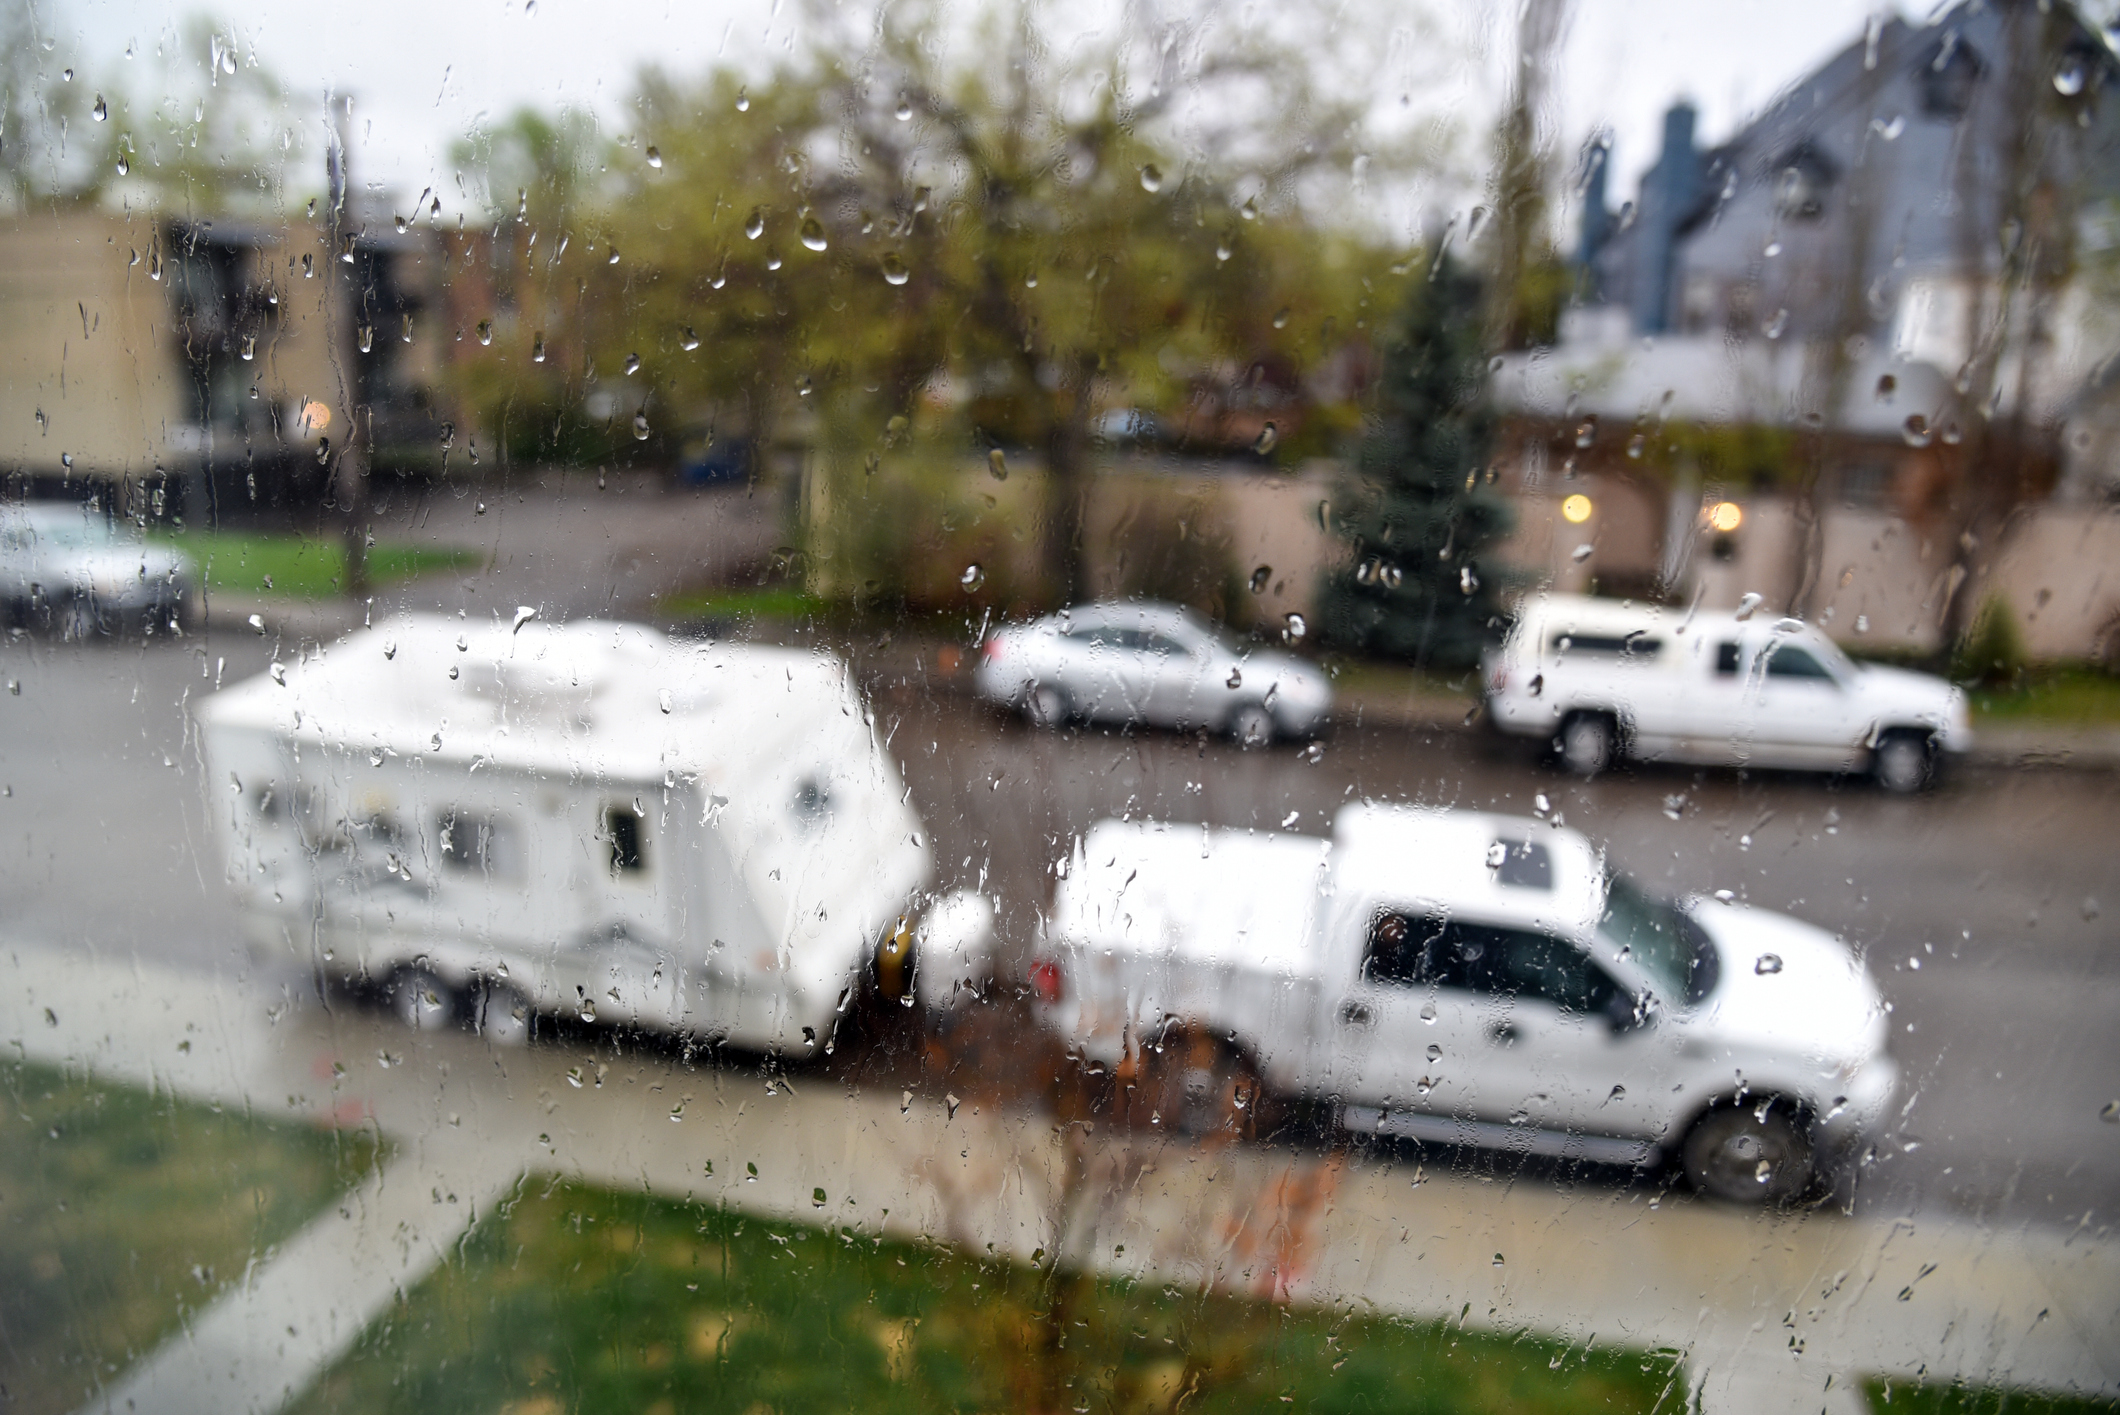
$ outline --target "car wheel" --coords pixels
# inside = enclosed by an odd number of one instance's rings
[[[423,967],[414,966],[399,969],[392,977],[388,989],[391,1009],[401,1022],[416,1031],[425,1032],[439,1030],[454,1021],[454,992],[435,972]]]
[[[1242,703],[1232,711],[1226,723],[1228,733],[1239,745],[1247,748],[1267,745],[1275,737],[1276,725],[1270,711],[1260,703]]]
[[[1885,790],[1901,794],[1911,794],[1925,789],[1933,783],[1935,761],[1932,743],[1926,735],[1903,731],[1885,733],[1874,748],[1872,768],[1875,779]]]
[[[534,1029],[534,1012],[528,1001],[511,985],[487,979],[478,984],[471,994],[472,1024],[475,1031],[492,1045],[512,1047],[525,1045],[531,1040]]]
[[[1556,744],[1561,762],[1570,772],[1587,778],[1596,776],[1612,767],[1617,751],[1617,731],[1612,719],[1602,714],[1578,713],[1568,718],[1562,726]]]
[[[1803,1196],[1813,1179],[1813,1149],[1807,1132],[1782,1101],[1772,1100],[1718,1107],[1701,1118],[1686,1135],[1681,1152],[1685,1176],[1696,1190],[1724,1201],[1754,1205],[1781,1205]]]
[[[1033,684],[1025,695],[1023,705],[1025,716],[1033,725],[1046,728],[1056,728],[1064,724],[1068,715],[1068,702],[1065,694],[1055,686],[1048,684]]]

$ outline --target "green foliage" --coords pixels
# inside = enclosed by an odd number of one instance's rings
[[[1508,504],[1490,488],[1488,463],[1496,420],[1485,399],[1485,358],[1480,339],[1479,280],[1446,256],[1430,280],[1412,287],[1404,313],[1386,345],[1375,420],[1332,510],[1336,528],[1348,539],[1352,557],[1329,576],[1321,602],[1323,633],[1332,645],[1443,670],[1474,663],[1500,610],[1496,593],[1503,574],[1485,554],[1511,527]]]
[[[2002,596],[1991,596],[1985,601],[1952,654],[1951,676],[1957,681],[1994,689],[2013,687],[2021,682],[2028,660],[2014,612]]]
[[[8,1411],[55,1415],[82,1407],[124,1362],[150,1350],[262,1256],[357,1179],[375,1158],[368,1140],[280,1125],[69,1077],[43,1067],[17,1063],[0,1071],[0,1268],[0,1337]]]
[[[304,1413],[475,1410],[610,1412],[878,1411],[1105,1410],[1215,1412],[1261,1410],[1452,1412],[1646,1411],[1671,1405],[1674,1358],[1389,1320],[972,1258],[947,1248],[552,1182],[481,1224],[454,1261],[425,1281],[294,1408]]]
[[[198,566],[208,590],[274,594],[300,598],[323,598],[341,593],[344,568],[344,544],[337,538],[315,538],[280,532],[189,531],[155,534],[155,539],[187,552]],[[476,567],[484,562],[483,553],[460,548],[383,542],[368,548],[366,559],[370,584],[378,587],[436,571]]]

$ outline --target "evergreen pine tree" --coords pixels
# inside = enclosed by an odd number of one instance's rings
[[[1352,544],[1353,558],[1328,576],[1321,608],[1324,637],[1336,646],[1426,667],[1458,669],[1474,665],[1501,611],[1496,594],[1501,575],[1486,553],[1514,524],[1510,507],[1489,485],[1487,472],[1496,421],[1485,397],[1486,367],[1481,341],[1481,294],[1478,278],[1445,256],[1431,279],[1416,283],[1384,350],[1375,421],[1332,505],[1337,528]]]

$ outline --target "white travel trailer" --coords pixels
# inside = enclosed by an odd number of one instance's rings
[[[902,967],[917,899],[932,874],[931,855],[901,779],[840,659],[817,651],[673,641],[647,627],[609,622],[537,623],[523,610],[513,625],[421,616],[381,624],[213,696],[198,708],[232,885],[246,907],[255,943],[313,961],[326,972],[387,984],[401,1013],[418,1026],[461,1018],[500,1038],[523,1033],[536,1013],[560,1012],[797,1051],[823,1042],[875,954]],[[935,911],[957,933],[984,928],[991,911],[955,906]],[[932,942],[937,963],[975,941],[954,936]]]

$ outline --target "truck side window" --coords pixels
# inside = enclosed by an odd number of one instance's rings
[[[1579,949],[1562,939],[1534,932],[1496,930],[1509,936],[1497,951],[1494,991],[1544,1000],[1566,1011],[1585,1013],[1602,1011],[1618,992],[1615,983]]]
[[[643,872],[646,868],[642,822],[630,806],[611,806],[605,810],[605,831],[610,849],[610,868],[615,872]]]
[[[1720,675],[1734,676],[1740,672],[1740,645],[1735,642],[1722,642],[1717,645],[1716,664],[1716,672]]]
[[[1616,984],[1579,949],[1564,940],[1540,932],[1386,911],[1373,918],[1363,966],[1363,977],[1375,983],[1451,988],[1488,995],[1538,998],[1567,1011],[1592,1012],[1605,1008],[1616,994]]]
[[[1831,673],[1806,648],[1785,644],[1770,650],[1766,665],[1766,673],[1769,678],[1833,681]]]
[[[1378,983],[1416,985],[1439,981],[1437,947],[1446,928],[1445,922],[1431,917],[1380,911],[1372,921],[1362,969],[1363,978]]]

